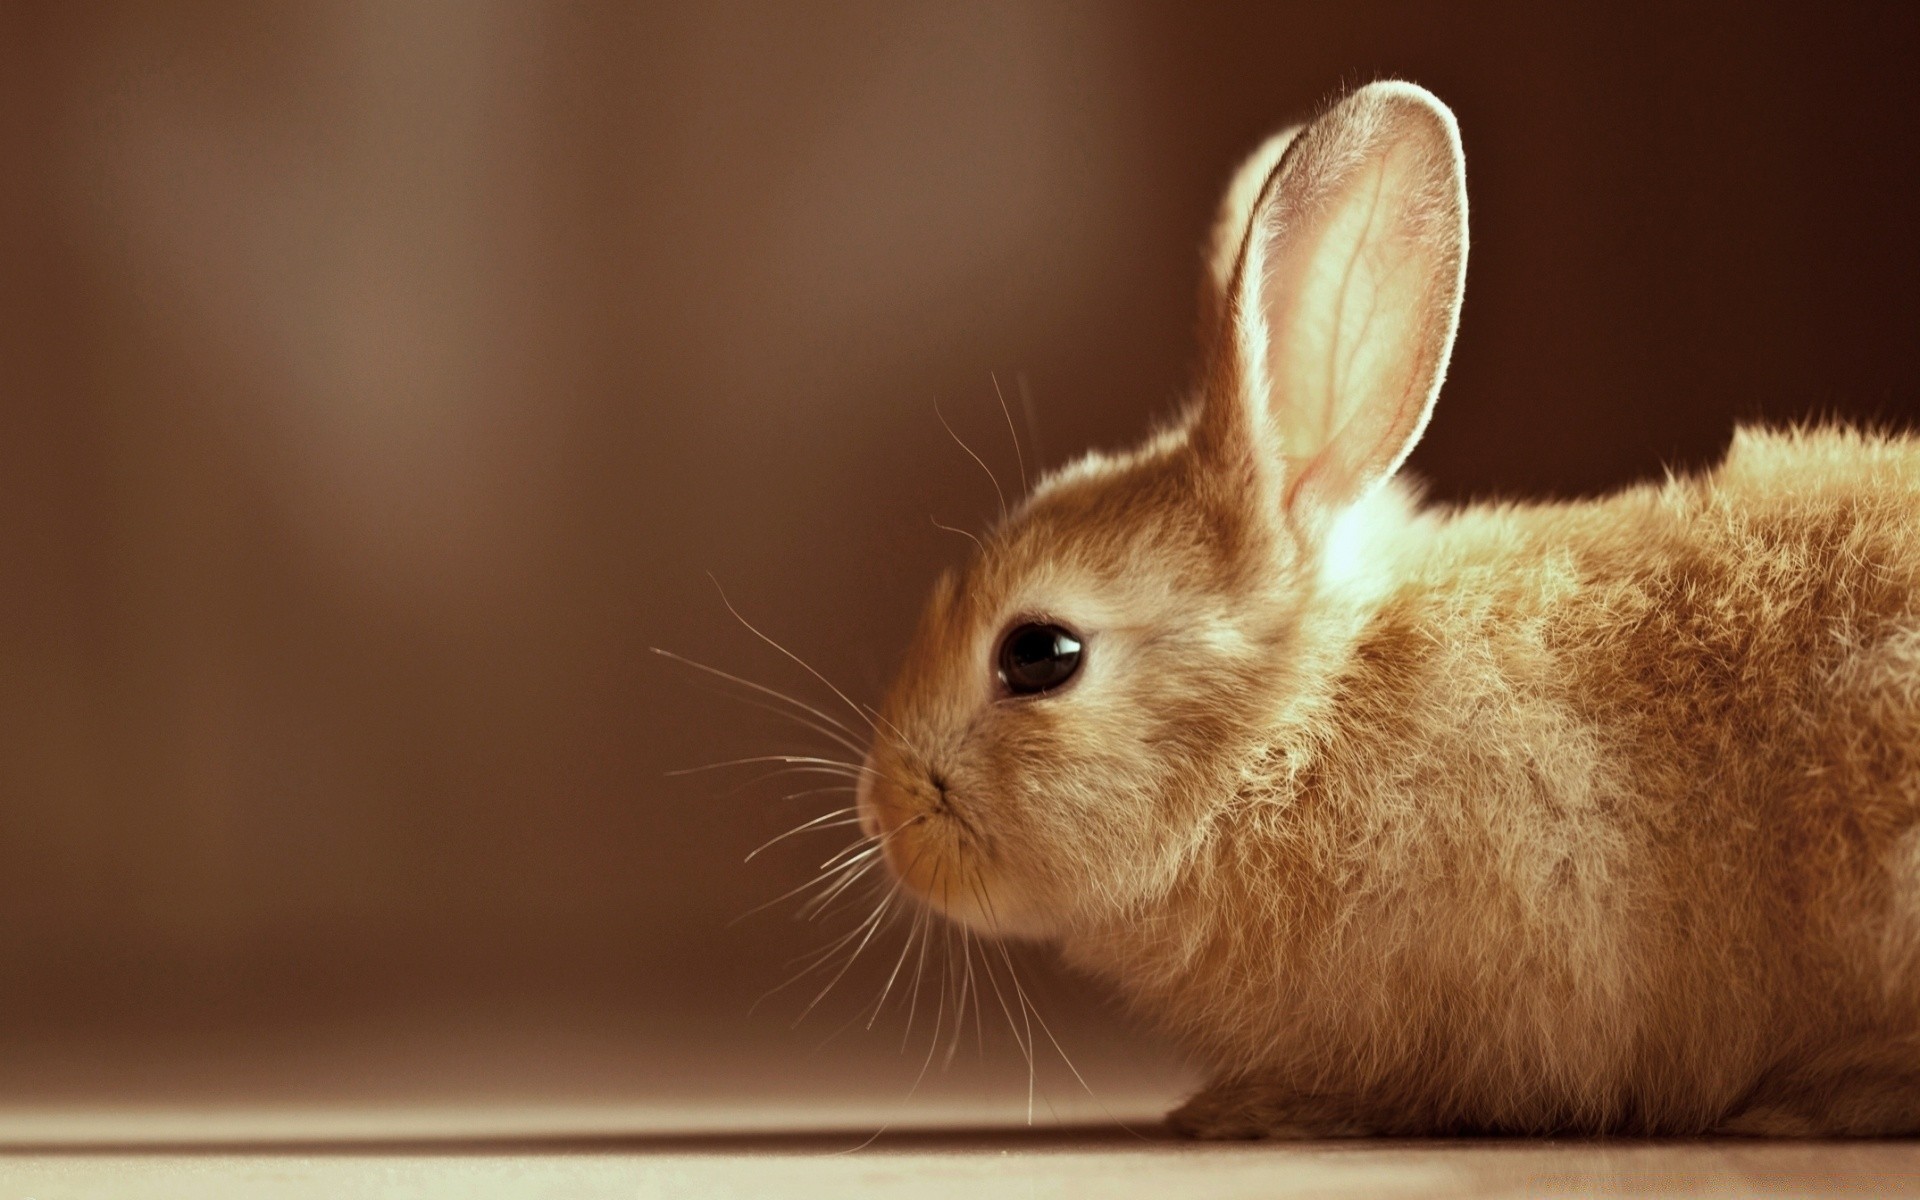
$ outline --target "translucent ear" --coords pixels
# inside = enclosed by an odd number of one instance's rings
[[[1222,334],[1233,383],[1209,396],[1209,423],[1275,486],[1263,489],[1293,519],[1313,523],[1357,501],[1396,470],[1422,434],[1443,378],[1457,325],[1467,254],[1467,207],[1461,151],[1454,116],[1435,97],[1411,84],[1370,84],[1347,97],[1288,144],[1252,206],[1248,233],[1226,292],[1230,310]]]

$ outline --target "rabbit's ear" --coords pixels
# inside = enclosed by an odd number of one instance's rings
[[[1223,308],[1230,303],[1234,276],[1242,249],[1246,242],[1254,206],[1289,145],[1305,127],[1297,125],[1283,130],[1269,138],[1247,157],[1237,169],[1221,202],[1209,243],[1208,289]]]
[[[1201,419],[1201,437],[1259,477],[1260,492],[1294,523],[1310,527],[1365,496],[1400,465],[1425,427],[1446,368],[1457,325],[1467,254],[1467,210],[1462,156],[1454,116],[1434,96],[1411,84],[1384,81],[1355,91],[1285,145],[1254,203],[1216,334],[1218,366]]]

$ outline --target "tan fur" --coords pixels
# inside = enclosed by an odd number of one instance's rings
[[[1254,210],[1240,271],[1221,276],[1207,369],[1190,416],[1131,455],[1087,459],[1046,482],[971,564],[938,586],[887,703],[861,811],[907,884],[950,916],[984,930],[1048,939],[1184,1042],[1215,1082],[1172,1117],[1177,1128],[1212,1136],[1584,1131],[1790,1135],[1920,1133],[1920,442],[1840,430],[1742,431],[1721,468],[1587,503],[1419,511],[1396,485],[1378,486],[1419,434],[1450,345],[1466,241],[1458,153],[1444,107],[1407,85],[1374,85],[1336,107],[1297,139]],[[1387,289],[1365,328],[1407,341],[1357,394],[1272,351],[1275,344],[1356,346],[1324,324],[1266,340],[1308,285],[1243,270],[1265,252],[1262,230],[1336,225],[1340,163],[1382,163],[1398,145],[1419,151],[1404,181],[1383,166],[1383,206],[1343,262],[1428,273],[1419,287]],[[1069,623],[1088,646],[1080,676],[1056,695],[1011,699],[996,690],[994,650],[1009,624],[1034,617]],[[1287,408],[1309,391],[1320,408],[1305,418]]]

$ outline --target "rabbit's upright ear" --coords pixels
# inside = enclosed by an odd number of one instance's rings
[[[1467,212],[1462,155],[1454,116],[1434,96],[1410,83],[1384,82],[1362,87],[1284,144],[1251,205],[1244,242],[1226,278],[1213,353],[1217,363],[1197,432],[1206,447],[1230,460],[1235,477],[1251,474],[1259,496],[1297,526],[1312,528],[1364,496],[1399,467],[1425,427],[1446,368],[1457,325],[1467,255]]]
[[[1208,247],[1209,269],[1206,288],[1223,307],[1230,307],[1234,275],[1248,232],[1254,207],[1288,147],[1305,127],[1296,125],[1287,128],[1269,138],[1247,157],[1237,169],[1221,202]]]

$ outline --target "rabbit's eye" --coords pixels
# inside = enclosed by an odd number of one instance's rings
[[[1006,634],[999,648],[998,669],[1000,680],[1013,695],[1032,695],[1058,688],[1070,680],[1078,669],[1083,655],[1082,643],[1073,633],[1057,625],[1030,623],[1016,626]]]

